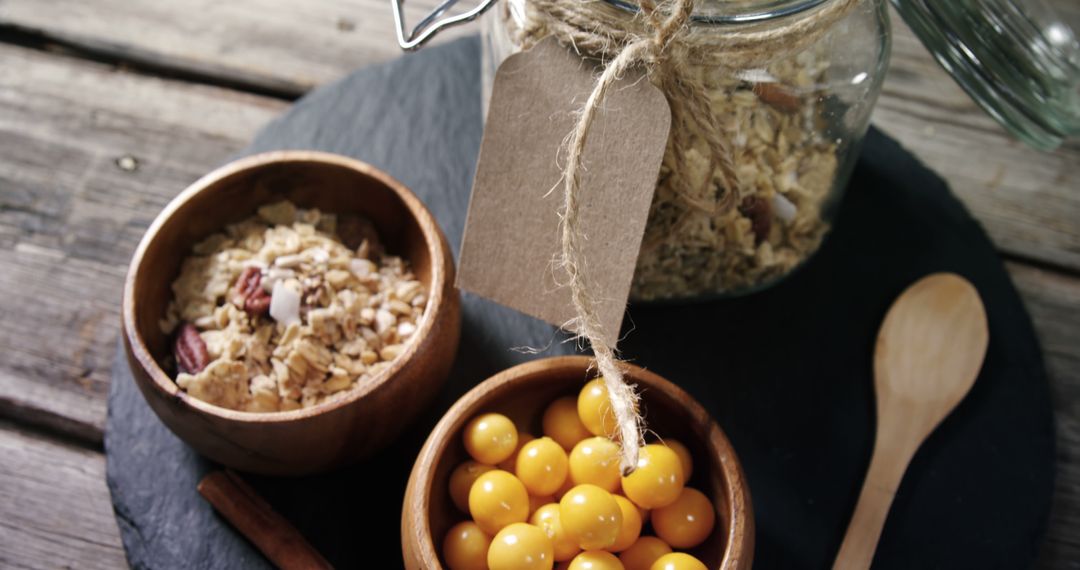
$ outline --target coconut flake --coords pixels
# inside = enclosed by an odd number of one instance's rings
[[[381,335],[395,325],[397,320],[395,316],[390,312],[384,309],[380,309],[376,312],[375,319],[375,329],[378,334]]]
[[[350,260],[350,270],[359,277],[366,277],[373,274],[377,271],[377,266],[369,260],[365,259],[357,259],[355,258]]]
[[[276,258],[274,263],[275,267],[288,268],[298,267],[303,260],[303,257],[299,254],[292,254],[290,255],[283,255]]]
[[[305,255],[315,263],[319,264],[328,262],[330,258],[329,252],[320,247],[314,247],[306,250],[301,254]]]
[[[417,328],[415,324],[408,322],[403,322],[397,325],[397,333],[400,338],[405,339],[409,337],[416,332]]]
[[[774,193],[772,202],[773,208],[776,215],[786,223],[790,223],[795,217],[797,212],[797,208],[793,203],[780,193]]]
[[[270,316],[276,321],[286,326],[295,323],[299,325],[301,321],[299,313],[301,297],[299,293],[286,285],[284,281],[276,281],[271,295]]]
[[[777,82],[778,78],[767,70],[763,68],[757,68],[755,69],[748,69],[739,71],[735,75],[741,80],[753,83],[768,83]]]

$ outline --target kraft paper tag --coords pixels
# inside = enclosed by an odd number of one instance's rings
[[[595,85],[598,69],[558,44],[553,38],[546,38],[529,51],[509,56],[496,73],[463,240],[457,286],[561,327],[575,316],[568,288],[557,285],[566,281],[556,262],[560,246],[560,213],[564,200],[561,167],[564,162],[564,140],[575,127],[577,114]],[[610,89],[592,126],[585,151],[579,191],[586,266],[607,342],[614,347],[618,336],[670,128],[670,110],[663,94],[640,71],[630,72]]]

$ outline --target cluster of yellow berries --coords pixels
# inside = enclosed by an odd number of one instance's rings
[[[712,503],[702,492],[685,486],[694,466],[687,448],[674,440],[643,446],[635,472],[621,476],[619,446],[608,437],[615,432],[614,418],[602,379],[590,381],[577,397],[557,398],[544,412],[540,439],[519,431],[509,417],[491,412],[472,419],[464,428],[464,447],[472,459],[459,465],[450,475],[449,492],[456,507],[473,518],[453,526],[444,538],[442,556],[450,570],[551,570],[555,565],[570,570],[706,570],[705,565],[691,555],[671,550],[692,548],[704,542],[713,530],[715,515]],[[642,527],[649,522],[657,536],[642,536]]]

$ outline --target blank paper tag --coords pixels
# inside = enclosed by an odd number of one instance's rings
[[[547,38],[528,51],[508,57],[496,73],[460,256],[457,286],[561,327],[575,316],[568,288],[556,285],[566,279],[555,263],[560,248],[558,215],[565,201],[561,175],[564,140],[574,128],[577,114],[595,85],[597,69],[559,45],[553,38]],[[592,125],[584,156],[579,189],[586,268],[607,342],[615,346],[670,128],[670,111],[664,95],[639,72],[629,72],[608,93],[602,108]]]

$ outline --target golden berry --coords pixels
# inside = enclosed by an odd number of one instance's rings
[[[572,397],[563,397],[552,402],[545,411],[542,420],[543,434],[555,440],[564,450],[569,451],[580,441],[591,436],[591,434],[582,423],[578,415],[576,400]]]
[[[595,485],[585,484],[575,486],[560,499],[560,521],[568,536],[577,542],[580,547],[586,550],[595,550],[609,547],[615,542],[622,524],[622,516],[621,509],[611,493]]]
[[[531,516],[529,522],[545,531],[548,536],[552,541],[555,561],[561,561],[570,560],[581,550],[576,541],[567,535],[561,523],[560,516],[560,506],[556,503],[551,503],[542,506]]]
[[[650,570],[708,570],[706,566],[698,559],[688,554],[679,552],[673,552],[662,556],[652,564]]]
[[[475,521],[483,531],[492,536],[504,527],[513,523],[524,522],[528,516],[529,503],[527,491],[522,483],[511,474],[501,470],[493,470],[481,475],[471,487],[469,495],[469,511]]]
[[[531,495],[552,495],[563,485],[568,474],[568,456],[559,444],[549,437],[545,437],[528,442],[517,455],[515,472]]]
[[[618,495],[614,495],[614,498],[619,505],[622,516],[622,522],[615,542],[610,546],[605,549],[612,552],[619,552],[628,548],[639,538],[643,524],[642,518],[638,507],[625,497]]]
[[[448,532],[443,543],[443,555],[449,570],[487,570],[487,554],[492,539],[481,530],[477,524],[471,521],[464,521],[453,526]]]
[[[620,451],[619,446],[610,440],[602,437],[589,437],[575,445],[569,456],[569,466],[570,476],[575,484],[591,484],[596,485],[610,492],[615,492],[619,489],[620,481]]]
[[[655,509],[652,513],[652,524],[656,534],[674,548],[687,549],[695,547],[705,541],[712,532],[715,521],[714,506],[707,496],[695,489],[686,487],[675,501],[667,506]]]
[[[518,437],[516,428],[511,420],[502,414],[488,413],[476,417],[465,426],[463,434],[464,447],[472,458],[483,464],[494,465],[510,457],[517,447]]]
[[[515,523],[507,526],[498,532],[493,539],[487,555],[487,562],[490,570],[551,570],[554,564],[552,544],[547,535],[538,527],[524,523]]]
[[[653,563],[664,555],[672,552],[672,548],[659,538],[652,536],[641,536],[633,545],[619,554],[619,559],[623,563],[625,570],[650,570]]]
[[[640,448],[637,468],[629,475],[622,477],[622,487],[624,495],[638,505],[648,509],[653,509],[673,503],[678,497],[684,487],[684,480],[681,463],[677,454],[669,448],[659,444],[650,444]]]

